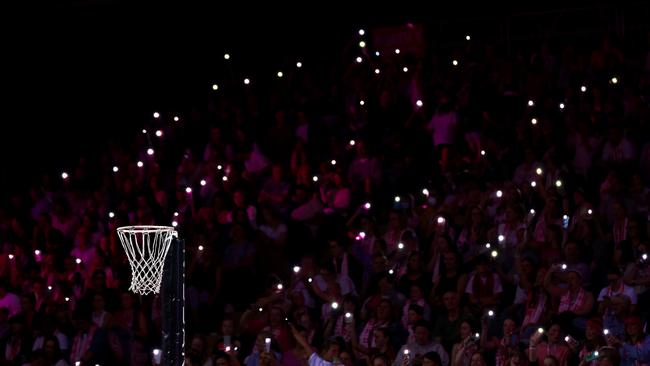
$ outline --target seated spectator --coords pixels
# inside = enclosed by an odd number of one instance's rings
[[[398,366],[402,365],[402,359],[405,350],[408,350],[407,354],[416,362],[422,363],[425,354],[429,352],[436,352],[440,357],[442,366],[449,366],[449,359],[448,354],[440,344],[440,343],[431,340],[430,335],[430,331],[428,323],[426,321],[422,321],[414,326],[415,330],[415,342],[408,343],[402,346],[398,352],[394,362],[392,366]]]

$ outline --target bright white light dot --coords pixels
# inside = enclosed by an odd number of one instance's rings
[[[537,185],[536,181],[531,181],[530,184],[531,187],[535,188]]]
[[[119,167],[117,166],[113,166],[112,171],[115,173],[119,171]]]
[[[403,67],[403,69],[402,69],[404,73],[408,72],[408,67]]]
[[[398,242],[398,249],[400,249],[400,250],[404,249],[404,244],[400,242],[399,244]]]
[[[497,190],[496,192],[496,196],[497,198],[501,198],[503,196],[503,192],[501,190]]]
[[[217,167],[218,170],[222,170],[223,168],[221,164],[218,164]]]
[[[439,224],[443,224],[445,222],[445,218],[441,216],[437,218],[437,223]]]
[[[65,301],[68,302],[70,301],[70,298],[69,297],[65,297]],[[79,365],[79,362],[77,362],[77,365]]]
[[[38,256],[41,254],[41,251],[37,249],[35,251],[34,249],[34,253],[37,257]]]
[[[332,159],[330,163],[332,164],[330,165],[336,165],[337,161],[336,163],[336,160]]]
[[[185,190],[185,192],[189,194],[190,193],[192,193],[192,188],[190,187],[186,187]]]
[[[375,74],[380,74],[380,69],[378,68],[377,67],[374,71]]]
[[[376,51],[375,54],[375,56],[379,57],[380,56],[380,52],[378,51]]]
[[[365,105],[365,101],[364,100],[360,100],[359,103],[361,106]]]
[[[161,350],[159,349],[154,349],[153,352],[154,356],[158,356],[160,354]]]
[[[177,227],[178,226],[178,222],[176,221],[172,221],[172,225],[173,227]]]
[[[592,215],[593,212],[592,209],[588,209],[587,213],[590,215]]]
[[[532,215],[533,215],[537,212],[533,209],[530,209],[529,213]]]
[[[453,67],[454,66],[457,66],[458,65],[458,61],[454,59],[452,62]]]
[[[181,119],[177,116],[174,116],[173,119],[176,123],[177,122]]]
[[[69,176],[67,172],[62,172],[61,175],[62,179],[68,179]]]
[[[394,199],[395,202],[400,202],[401,200],[402,199],[398,196],[395,196]]]
[[[416,106],[418,107],[422,107],[423,106],[423,102],[421,100],[417,100],[416,102]]]
[[[364,238],[366,237],[366,233],[362,231],[363,232],[359,232],[359,237],[363,239]]]
[[[366,202],[364,205],[364,208],[367,210],[371,208],[371,204],[370,202]]]
[[[280,78],[284,77],[283,76],[283,72],[282,71],[278,71],[277,73],[277,77]]]
[[[498,235],[498,240],[499,242],[503,242],[505,239],[504,235]]]
[[[427,188],[425,188],[422,190],[422,194],[426,196],[429,196],[429,192]]]
[[[491,310],[488,311],[488,316],[492,317],[493,315],[494,317],[494,312]]]
[[[14,255],[12,254],[8,254],[8,256],[9,260],[13,260],[14,259]]]
[[[563,184],[561,180],[556,180],[555,184],[558,188],[562,186],[562,184]]]
[[[583,85],[583,87],[582,85],[580,89],[582,93],[583,91],[583,93],[587,91],[587,87]]]
[[[81,264],[82,262],[83,261],[79,258],[76,258],[75,261],[76,264]]]
[[[251,84],[250,83],[250,79],[249,78],[245,78],[244,80],[244,84],[247,85]]]
[[[332,302],[331,304],[331,308],[336,310],[337,308],[338,310],[339,304],[336,302]]]
[[[539,122],[538,121],[536,118],[532,118],[531,120],[531,124],[534,125],[535,125]]]
[[[349,319],[352,317],[352,313],[347,312],[345,315],[346,318]]]
[[[537,331],[539,332],[537,333],[544,333],[544,329],[540,327]]]
[[[618,79],[616,77],[612,77],[611,79],[611,83],[613,84],[617,84],[618,83]]]
[[[394,50],[395,54],[400,54],[401,50],[400,52],[400,49],[396,49]]]
[[[644,253],[645,254],[641,254],[643,255],[641,256],[644,261],[647,260],[648,256],[648,255]]]
[[[225,55],[224,53],[224,58],[225,60],[229,60],[230,58],[230,56],[227,52]]]
[[[468,41],[472,40],[471,39],[471,36],[470,35],[466,35],[465,39]]]
[[[219,87],[217,84],[213,84],[212,86],[212,90],[215,91],[216,91],[220,88]]]
[[[317,182],[319,180],[318,176],[313,176],[312,179],[313,182]]]
[[[543,172],[542,168],[539,168],[539,166],[536,170],[536,174],[538,175],[542,175],[543,173]]]
[[[158,112],[154,112],[153,115],[154,118],[158,119],[160,117],[160,113]]]
[[[149,155],[153,155],[154,153],[154,149],[150,148],[148,149],[147,150],[147,154]]]
[[[301,68],[303,66],[302,62],[298,61],[296,64],[297,69],[298,68]]]
[[[350,146],[354,146],[356,143],[356,141],[352,139],[352,140],[349,141],[349,144]]]
[[[51,286],[49,286],[47,287],[50,292],[53,288],[52,286]]]
[[[387,272],[391,275],[394,274],[394,270],[392,269],[391,269]]]
[[[136,167],[142,168],[144,164],[142,161],[138,161],[136,165],[138,166]]]
[[[313,279],[311,277],[309,278],[308,279],[308,283],[312,283]]]
[[[407,349],[405,349],[403,352],[404,355],[407,355],[411,352]]]
[[[496,250],[492,250],[494,251],[491,251],[491,255],[494,259],[495,258],[498,256],[498,252]]]
[[[356,56],[356,62],[358,63],[362,63],[363,60],[362,57],[358,56],[357,58]]]
[[[162,130],[157,130],[155,133],[155,134],[157,137],[161,137],[163,134]]]
[[[559,106],[559,107],[561,110],[565,108],[565,104],[564,103],[560,103]]]
[[[534,101],[532,100],[528,100],[527,105],[528,103],[529,108],[530,107],[534,106]]]
[[[365,41],[360,41],[359,43],[359,47],[361,48],[365,48],[366,46],[366,45]]]
[[[483,156],[487,155],[486,154],[485,150],[481,150],[481,155]]]
[[[295,273],[299,273],[301,269],[301,267],[299,266],[294,266],[293,268],[293,272]]]
[[[561,268],[563,269],[561,270],[566,270],[567,269],[567,265],[566,264],[562,264]]]
[[[228,177],[227,176],[223,176],[222,179],[223,182],[227,182],[228,181]]]
[[[202,179],[200,182],[200,184],[201,186],[205,186],[207,183],[205,179]]]
[[[365,30],[363,29],[359,29],[358,33],[361,37],[362,36],[365,34]]]
[[[147,130],[146,129],[142,129],[142,133],[145,134],[147,133]]]
[[[108,213],[109,218],[114,218],[115,215],[114,212],[112,212],[112,211]]]
[[[198,248],[199,251],[203,251],[204,249],[203,245],[199,245]]]
[[[261,307],[259,307],[258,310],[259,312],[263,312],[263,308]]]

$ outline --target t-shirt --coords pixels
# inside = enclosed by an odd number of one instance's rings
[[[628,286],[622,283],[622,286],[615,290],[612,290],[610,286],[608,286],[602,289],[599,294],[598,299],[599,302],[604,300],[604,297],[609,297],[610,299],[619,294],[627,295],[634,306],[637,302],[637,297],[634,288]]]

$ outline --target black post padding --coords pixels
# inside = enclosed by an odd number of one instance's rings
[[[167,256],[166,256],[162,281],[161,298],[163,311],[162,332],[162,365],[169,366],[181,366],[184,364],[185,330],[184,305],[185,301],[184,295],[185,273],[185,256],[184,241],[174,238],[172,242]]]

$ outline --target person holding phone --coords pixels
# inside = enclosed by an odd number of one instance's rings
[[[547,356],[552,356],[558,360],[558,366],[567,366],[570,353],[570,350],[568,346],[562,342],[562,331],[559,324],[553,324],[548,330],[547,332],[536,332],[531,336],[529,350],[529,361],[542,363],[546,360]],[[547,334],[547,340],[543,342],[542,338],[545,333]]]
[[[621,360],[621,366],[642,366],[650,364],[650,338],[644,332],[641,317],[634,315],[628,317],[625,321],[625,326],[627,338],[623,341],[612,335],[607,336],[607,343],[611,346],[619,349]]]
[[[590,355],[597,351],[602,347],[606,345],[606,342],[603,335],[603,327],[601,319],[597,318],[591,318],[586,322],[585,338],[580,349],[579,350],[580,344],[576,342],[567,342],[568,345],[574,353],[577,353],[582,366],[596,366],[598,362],[594,359],[591,359]]]

